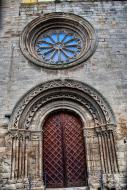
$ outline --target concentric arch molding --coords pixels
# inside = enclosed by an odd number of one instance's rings
[[[53,13],[49,13],[39,17],[30,22],[24,29],[21,35],[20,40],[20,47],[22,52],[25,57],[33,63],[46,68],[53,69],[62,69],[66,68],[71,67],[84,62],[95,52],[97,45],[97,36],[95,31],[92,25],[88,21],[81,17],[74,14],[68,13],[57,12]]]
[[[84,83],[78,81],[67,79],[60,80],[58,79],[59,80],[54,80],[43,83],[38,85],[26,93],[19,101],[13,110],[13,112],[11,116],[9,127],[10,129],[15,128],[15,129],[22,128],[29,128],[32,120],[35,115],[40,108],[47,105],[50,105],[50,103],[59,101],[64,102],[64,100],[69,102],[74,102],[82,107],[82,110],[88,110],[92,117],[96,127],[102,126],[109,125],[109,124],[116,125],[115,118],[113,112],[111,108],[105,99],[100,93],[90,86]]]

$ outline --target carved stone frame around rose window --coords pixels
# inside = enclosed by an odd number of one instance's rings
[[[53,13],[49,13],[39,17],[33,20],[28,24],[26,26],[22,32],[20,39],[20,47],[23,54],[29,61],[43,67],[50,69],[63,69],[75,66],[86,61],[95,51],[97,46],[97,42],[98,42],[96,33],[93,27],[88,21],[81,17],[77,15],[71,13],[55,12]],[[67,29],[71,30],[76,33],[80,36],[82,40],[83,46],[81,50],[80,56],[79,56],[73,61],[69,63],[63,64],[51,64],[49,61],[49,64],[42,60],[38,57],[35,48],[35,43],[39,36],[44,33],[53,30],[53,31],[56,29]]]

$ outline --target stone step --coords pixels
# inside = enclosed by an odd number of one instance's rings
[[[88,187],[69,187],[67,188],[46,188],[46,190],[88,190]]]
[[[43,188],[41,187],[34,187],[30,190],[45,190],[43,186]]]

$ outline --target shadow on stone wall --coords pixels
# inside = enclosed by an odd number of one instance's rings
[[[127,135],[126,133],[126,138],[124,138],[125,150],[125,154],[126,162],[126,166],[124,174],[124,184],[125,188],[124,186],[123,190],[127,190]]]
[[[3,0],[0,0],[0,30],[2,27],[2,10],[3,4]]]
[[[0,31],[2,28],[2,24],[4,11],[4,5],[5,7],[7,2],[6,1],[8,0],[0,0]]]

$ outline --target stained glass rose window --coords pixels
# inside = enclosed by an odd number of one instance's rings
[[[23,31],[20,40],[20,44],[21,50],[25,57],[32,62],[38,65],[46,68],[55,69],[63,69],[69,67],[71,67],[84,62],[93,54],[96,48],[97,44],[97,39],[95,31],[91,24],[83,18],[73,14],[67,13],[60,13],[50,13],[43,16],[35,19],[28,24]]]
[[[83,46],[82,41],[79,35],[71,31],[65,30],[53,30],[53,31],[46,33],[48,34],[42,34],[38,39],[37,37],[35,48],[37,54],[40,58],[40,59],[48,64],[69,64],[77,59],[77,58],[80,54]]]

